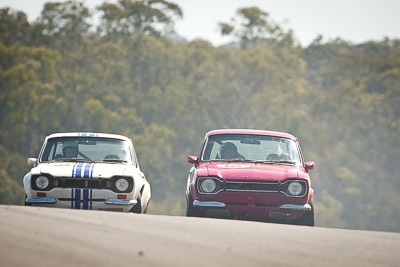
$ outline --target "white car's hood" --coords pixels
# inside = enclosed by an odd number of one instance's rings
[[[42,163],[37,166],[31,170],[32,175],[49,174],[54,177],[64,177],[87,178],[110,178],[114,176],[120,176],[127,175],[127,170],[132,168],[132,165],[121,164],[117,163],[89,163],[59,162],[54,163]]]

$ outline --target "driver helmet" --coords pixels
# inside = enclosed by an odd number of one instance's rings
[[[66,149],[68,148],[72,148],[76,150],[76,154],[77,154],[79,150],[78,147],[78,143],[75,141],[66,141],[63,143],[62,150],[64,154],[66,153]]]
[[[223,158],[229,158],[236,157],[237,153],[237,149],[236,145],[235,145],[231,142],[225,142],[221,147],[221,151],[220,151],[222,159]]]

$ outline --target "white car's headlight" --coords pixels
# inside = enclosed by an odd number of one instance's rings
[[[116,180],[115,185],[117,189],[118,190],[122,192],[127,190],[129,186],[129,184],[127,180],[123,178],[119,178],[121,179]]]
[[[214,179],[204,179],[201,183],[201,185],[200,186],[202,191],[206,193],[210,193],[214,191],[216,188],[216,183]]]
[[[289,195],[297,196],[301,194],[303,190],[303,187],[301,183],[297,182],[293,182],[289,183],[288,188],[288,192],[291,194]]]
[[[42,189],[42,190],[48,187],[49,183],[49,179],[47,177],[43,176],[39,176],[35,181],[36,185],[39,188],[37,189]]]

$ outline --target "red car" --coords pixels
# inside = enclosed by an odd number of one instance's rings
[[[186,216],[201,216],[227,218],[249,219],[288,223],[303,225],[314,226],[314,212],[312,202],[313,191],[308,171],[315,167],[315,162],[305,162],[297,138],[287,133],[259,130],[235,129],[212,130],[206,134],[198,156],[189,156],[187,161],[193,165],[188,176],[186,196],[187,200]]]

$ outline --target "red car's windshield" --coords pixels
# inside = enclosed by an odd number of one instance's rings
[[[209,136],[201,157],[202,161],[211,161],[215,160],[232,161],[244,161],[267,162],[273,162],[297,165],[301,165],[301,159],[296,141],[291,139],[280,137],[260,135],[242,134],[219,134]]]

